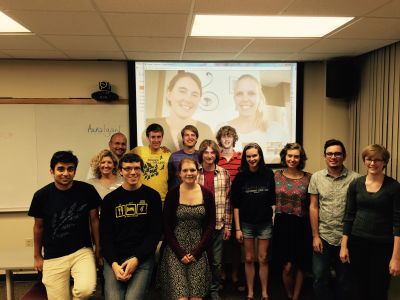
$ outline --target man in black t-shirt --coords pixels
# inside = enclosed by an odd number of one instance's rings
[[[143,161],[137,154],[127,153],[120,159],[118,169],[124,180],[122,186],[108,194],[102,202],[100,224],[102,253],[104,257],[105,300],[144,299],[150,280],[154,262],[154,254],[161,235],[161,199],[159,193],[153,189],[141,183]]]
[[[93,186],[83,182],[73,180],[79,159],[70,151],[59,151],[53,154],[50,164],[50,171],[55,181],[40,189],[34,194],[28,215],[34,217],[34,266],[37,271],[43,271],[43,282],[46,287],[48,300],[70,299],[70,275],[74,280],[74,285],[72,289],[72,295],[74,299],[86,299],[94,292],[96,285],[96,267],[92,245],[92,239],[95,244],[96,258],[100,257],[98,207],[102,200]]]

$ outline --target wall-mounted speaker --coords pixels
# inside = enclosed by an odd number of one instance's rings
[[[359,76],[357,63],[355,58],[337,58],[339,59],[328,60],[326,66],[326,97],[335,98],[348,98],[353,96],[357,93],[359,84]]]

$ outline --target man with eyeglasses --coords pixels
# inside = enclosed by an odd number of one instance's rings
[[[105,259],[104,267],[105,289],[105,299],[145,299],[146,291],[149,285],[153,268],[155,251],[161,236],[161,201],[159,193],[141,182],[142,171],[144,164],[142,159],[137,154],[127,153],[120,159],[118,168],[123,180],[123,185],[107,195],[104,199],[101,207],[100,228],[102,253]]]
[[[327,168],[319,171],[312,175],[308,190],[310,194],[310,220],[312,229],[313,241],[313,259],[312,266],[314,278],[313,287],[317,300],[342,300],[351,299],[351,286],[349,270],[349,265],[341,263],[339,255],[343,228],[343,219],[346,201],[346,195],[350,182],[361,175],[346,168],[343,164],[346,158],[346,151],[342,142],[338,140],[333,139],[326,141],[324,147],[324,157]],[[331,268],[334,269],[336,276],[333,290],[331,287]]]

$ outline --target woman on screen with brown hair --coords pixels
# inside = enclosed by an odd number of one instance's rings
[[[258,79],[254,76],[250,74],[244,74],[238,78],[234,85],[234,98],[235,108],[238,113],[237,117],[227,122],[227,125],[231,126],[236,129],[239,137],[237,144],[239,148],[244,147],[247,143],[257,141],[265,151],[265,142],[289,142],[289,136],[285,127],[279,122],[268,120],[268,109],[266,105],[266,99],[262,90],[262,87]],[[269,156],[267,152],[265,156]]]
[[[170,81],[167,88],[166,101],[170,108],[169,116],[162,118],[157,118],[147,119],[146,124],[159,123],[164,129],[164,135],[163,144],[172,151],[176,151],[183,148],[182,142],[181,131],[186,125],[193,125],[199,130],[199,140],[212,139],[213,135],[212,131],[209,125],[192,118],[194,114],[197,110],[202,96],[202,85],[198,76],[194,73],[183,71],[179,71]]]

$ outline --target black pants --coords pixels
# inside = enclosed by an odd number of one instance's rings
[[[350,260],[350,266],[352,270],[353,279],[358,297],[357,299],[368,300],[388,300],[388,291],[390,283],[389,264],[392,255],[393,247],[393,243],[374,242],[360,237],[350,236],[348,244]]]

